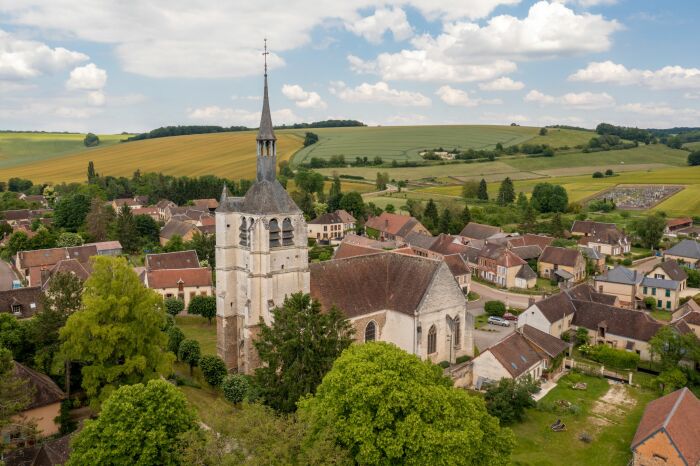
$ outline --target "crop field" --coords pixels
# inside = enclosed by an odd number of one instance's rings
[[[578,145],[585,145],[597,134],[593,131],[588,131],[565,129],[551,128],[547,128],[547,133],[544,137],[538,135],[526,142],[533,144],[547,144],[554,148],[568,147],[572,148]]]
[[[143,172],[161,172],[166,174],[196,176],[211,174],[237,179],[255,177],[255,131],[191,135],[153,139],[108,145],[66,154],[54,154],[7,167],[0,165],[0,179],[7,179],[14,176],[30,179],[36,182],[66,182],[81,181],[85,179],[88,162],[92,160],[98,173],[119,176],[131,176],[138,168]],[[289,132],[278,133],[278,161],[287,160],[302,146],[303,139],[297,134]]]
[[[334,155],[344,155],[347,162],[351,162],[357,157],[367,157],[371,159],[377,156],[382,158],[385,162],[398,161],[418,161],[422,160],[419,154],[422,150],[442,147],[448,149],[456,148],[491,149],[499,142],[505,146],[522,143],[538,135],[539,128],[527,127],[493,126],[446,126],[380,127],[325,128],[309,130],[319,135],[319,142],[301,150],[295,155],[292,164],[298,165],[314,157],[328,159]],[[303,131],[297,133],[303,136]]]

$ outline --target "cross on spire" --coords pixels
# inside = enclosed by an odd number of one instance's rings
[[[264,51],[262,54],[264,57],[264,68],[265,76],[267,76],[267,55],[269,55],[269,53],[267,49],[267,40],[268,39],[264,38]]]

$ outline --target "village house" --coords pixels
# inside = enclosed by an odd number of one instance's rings
[[[61,466],[67,463],[71,452],[70,443],[76,432],[56,438],[45,439],[39,443],[35,443],[24,447],[11,450],[5,454],[3,459],[6,466]]]
[[[572,236],[579,237],[578,241],[579,245],[591,248],[606,255],[612,255],[614,256],[629,253],[631,249],[631,243],[626,235],[618,228],[616,224],[591,221],[574,221],[571,231]]]
[[[568,282],[578,282],[582,280],[586,277],[586,262],[581,253],[578,249],[572,249],[550,246],[546,246],[538,260],[538,270],[539,276],[552,280]]]
[[[83,282],[89,278],[92,272],[92,268],[90,262],[82,263],[75,259],[63,259],[50,268],[41,270],[41,289],[45,292],[48,290],[52,279],[59,273],[69,273],[73,275]]]
[[[207,199],[195,199],[190,202],[192,206],[193,206],[199,210],[208,211],[213,213],[219,205],[219,202],[215,199],[209,198]]]
[[[417,233],[411,233],[406,238],[405,242],[417,255],[433,259],[441,260],[446,256],[456,254],[461,254],[466,252],[468,248],[464,243],[462,237],[445,234],[441,234],[435,237]]]
[[[161,229],[159,235],[160,245],[165,246],[173,237],[178,236],[185,242],[190,241],[194,235],[194,233],[198,231],[197,227],[193,224],[189,222],[185,222],[177,220],[169,220]]]
[[[0,291],[0,313],[10,313],[18,318],[30,318],[43,309],[42,292],[40,287],[36,286],[34,287],[29,287]]]
[[[526,261],[517,256],[510,248],[496,244],[486,244],[479,253],[478,258],[477,274],[480,278],[505,288],[531,288],[535,286],[537,276]]]
[[[599,293],[615,296],[618,300],[618,306],[633,309],[637,307],[638,294],[638,289],[645,276],[635,270],[630,270],[623,266],[619,265],[614,268],[606,271],[602,274],[594,277],[594,284],[595,290]]]
[[[50,209],[38,209],[34,210],[24,209],[19,209],[15,210],[6,210],[2,212],[2,217],[10,226],[14,227],[22,223],[27,225],[31,225],[32,221],[36,219],[41,219],[49,213],[54,212]]]
[[[619,265],[613,269],[605,271],[602,275],[594,276],[594,286],[598,292],[618,296],[620,307],[636,308],[648,297],[654,298],[657,309],[672,311],[677,309],[679,305],[681,292],[686,288],[687,274],[675,261],[664,261],[656,266],[644,276],[635,270],[631,270]]]
[[[346,211],[341,209],[334,212],[326,213],[319,216],[313,220],[307,222],[308,232],[308,238],[318,240],[333,240],[340,241],[347,234],[355,231],[356,225],[356,219]]]
[[[86,245],[94,245],[97,250],[97,255],[116,256],[121,255],[123,251],[121,243],[115,240],[113,241],[105,241],[101,242],[89,243]]]
[[[319,301],[326,310],[336,305],[348,318],[356,331],[355,337],[358,342],[379,340],[390,342],[410,353],[434,362],[451,361],[462,355],[471,355],[473,347],[472,334],[473,324],[471,316],[466,310],[466,299],[446,263],[413,255],[384,252],[380,253],[310,264],[310,295]]]
[[[686,229],[693,227],[693,219],[689,217],[682,217],[680,218],[674,218],[666,220],[666,226],[664,231],[665,235],[674,236]]]
[[[465,243],[467,243],[471,246],[481,249],[487,240],[492,237],[503,232],[502,228],[494,226],[473,222],[469,222],[462,230],[459,235],[465,239]]]
[[[395,241],[380,241],[364,236],[360,236],[352,233],[345,236],[333,253],[333,258],[338,259],[381,252],[396,249],[398,245]]]
[[[672,322],[684,321],[693,332],[700,338],[700,306],[692,299],[691,299],[679,307],[672,315]]]
[[[698,264],[700,261],[700,244],[696,241],[688,239],[684,239],[672,247],[663,252],[664,261],[675,261],[690,268],[697,268]]]
[[[163,220],[166,223],[173,219],[181,221],[189,222],[195,225],[201,224],[202,219],[208,217],[212,216],[208,209],[196,207],[197,206],[185,206],[181,207],[175,206],[169,206],[164,209]]]
[[[632,466],[659,466],[664,465],[695,466],[700,464],[700,401],[688,388],[685,387],[650,402],[646,407],[631,444],[631,448],[633,455]]]
[[[139,208],[135,208],[131,209],[134,216],[139,215],[145,215],[150,217],[157,222],[160,218],[159,213],[157,207],[141,207]]]
[[[158,212],[159,220],[164,221],[166,220],[166,209],[173,208],[177,207],[177,204],[169,200],[165,199],[161,199],[161,200],[157,202],[155,206]]]
[[[97,255],[97,247],[93,244],[73,247],[44,249],[28,251],[19,251],[15,258],[15,266],[21,277],[27,281],[27,286],[39,286],[43,284],[42,274],[49,270],[59,262],[63,260],[73,259],[87,267],[90,258]]]
[[[555,367],[555,360],[569,347],[567,343],[549,334],[528,325],[524,325],[496,344],[483,351],[472,361],[472,376],[473,386],[478,390],[482,389],[484,385],[495,383],[504,378],[517,379],[531,378],[534,382],[545,376],[552,370],[560,370],[560,363]]]
[[[31,194],[19,193],[18,199],[22,200],[31,204],[37,204],[45,208],[48,208],[48,201],[43,195],[39,194],[34,194],[36,195]]]
[[[578,246],[587,262],[592,263],[594,271],[597,273],[603,273],[606,269],[606,256],[602,253],[586,246]]]
[[[394,214],[386,212],[383,212],[379,217],[370,217],[365,224],[366,234],[371,237],[382,240],[391,240],[403,242],[410,233],[421,233],[429,236],[430,232],[416,219],[410,216]]]
[[[146,206],[148,202],[148,198],[145,196],[136,196],[133,198],[121,198],[115,199],[110,203],[113,209],[118,212],[123,206],[128,206],[132,210],[136,209],[140,209]]]
[[[183,300],[186,309],[192,297],[197,295],[208,296],[214,296],[211,270],[207,267],[201,267],[196,251],[189,250],[167,253],[147,254],[145,260],[145,271],[143,275],[143,279],[146,286],[156,291],[165,298],[177,298]]]

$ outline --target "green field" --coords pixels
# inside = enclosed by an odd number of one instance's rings
[[[579,145],[585,145],[597,134],[593,131],[587,131],[553,128],[548,128],[546,136],[537,136],[526,142],[533,144],[547,144],[554,148],[568,147],[572,148]]]
[[[334,155],[344,155],[347,161],[351,162],[357,157],[367,157],[371,159],[377,156],[382,158],[385,162],[398,161],[422,161],[419,152],[440,147],[447,149],[457,148],[464,149],[492,149],[499,142],[505,146],[522,143],[531,139],[537,135],[539,129],[531,127],[485,126],[427,126],[324,128],[311,130],[319,136],[319,142],[300,150],[294,157],[292,163],[298,165],[314,157],[327,159]]]
[[[184,332],[186,339],[193,339],[199,342],[202,355],[216,355],[216,324],[213,320],[211,326],[207,320],[199,316],[180,315],[176,317],[176,325]]]

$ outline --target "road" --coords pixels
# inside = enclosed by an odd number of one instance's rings
[[[515,324],[513,321],[509,327],[505,327],[488,324],[480,329],[475,329],[473,335],[475,344],[478,349],[481,352],[499,342],[515,330]]]
[[[483,307],[483,302],[491,300],[499,300],[504,302],[507,307],[514,307],[520,309],[526,309],[529,305],[529,299],[534,298],[536,302],[542,299],[542,295],[527,295],[509,292],[498,290],[472,280],[470,290],[479,294],[481,298],[482,305]]]
[[[12,281],[17,279],[16,275],[10,265],[6,262],[4,260],[0,260],[0,291],[4,291],[12,289]]]

